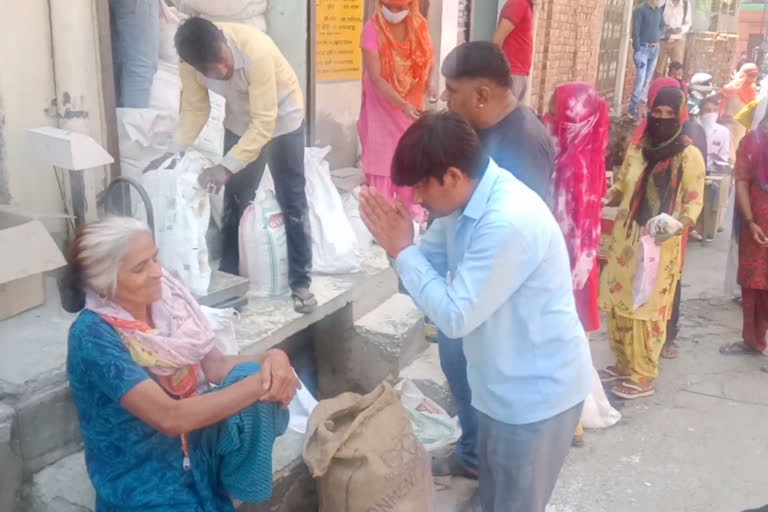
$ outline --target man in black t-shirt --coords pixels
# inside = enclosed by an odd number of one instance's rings
[[[518,102],[509,87],[509,65],[502,51],[493,43],[477,41],[458,46],[446,58],[442,66],[442,72],[446,80],[446,90],[443,94],[443,100],[447,102],[448,108],[465,118],[477,132],[485,149],[499,166],[509,171],[548,202],[550,179],[554,165],[555,151],[552,139],[534,111]]]
[[[510,172],[548,203],[550,180],[554,165],[555,151],[553,143],[546,129],[530,108],[519,104],[510,87],[510,69],[507,59],[499,47],[489,42],[471,42],[459,46],[446,57],[441,70],[446,79],[446,90],[442,95],[449,109],[463,117],[477,132],[486,152],[504,169]],[[471,393],[467,379],[467,372],[462,340],[447,339],[442,332],[438,332],[440,362],[456,404],[462,434],[457,443],[455,453],[433,461],[433,473],[437,476],[451,475],[476,478],[478,468],[477,445],[478,425],[476,412],[471,405]]]

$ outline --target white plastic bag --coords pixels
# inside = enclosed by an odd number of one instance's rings
[[[118,140],[120,156],[121,175],[140,180],[144,172],[150,163],[167,153],[172,141],[177,119],[168,112],[152,109],[118,108],[116,112]]]
[[[343,207],[346,215],[349,221],[358,243],[358,245],[362,253],[367,252],[373,243],[373,237],[361,218],[359,208],[359,196],[361,187],[357,186],[352,192],[343,192],[341,195]]]
[[[345,212],[338,192],[331,180],[328,162],[324,158],[332,148],[328,146],[323,148],[306,148],[304,158],[305,164],[306,186],[312,235],[313,271],[329,274],[339,274],[357,272],[361,270],[362,258],[357,240]]]
[[[170,158],[157,169],[143,174],[141,181],[152,203],[156,243],[159,251],[159,259],[164,268],[180,279],[193,295],[200,296],[207,294],[211,276],[211,272],[205,235],[209,226],[210,214],[209,196],[206,190],[200,187],[197,180],[201,171],[211,163],[198,152],[189,151],[180,159],[176,156]],[[138,213],[143,215],[143,210],[139,209]]]
[[[239,346],[236,339],[236,335],[234,325],[234,321],[239,318],[239,313],[233,308],[218,309],[201,305],[200,307],[207,320],[209,325],[215,336],[215,345],[223,355],[233,356],[239,354]]]
[[[161,7],[159,30],[159,59],[167,63],[178,65],[179,59],[174,39],[180,23],[185,17],[174,7],[169,6],[165,0],[159,0]]]
[[[621,414],[615,409],[611,405],[605,393],[602,383],[598,374],[593,366],[593,387],[591,392],[585,399],[582,412],[581,421],[584,428],[592,429],[607,428],[616,424],[621,418]]]
[[[436,450],[452,444],[458,440],[461,434],[461,430],[457,418],[451,418],[443,408],[422,393],[413,381],[407,378],[399,382],[395,389],[399,391],[401,402],[409,414],[415,435],[428,451]]]
[[[660,256],[660,246],[656,244],[654,237],[647,235],[642,235],[639,240],[635,274],[633,280],[632,292],[633,296],[634,309],[638,309],[648,301],[654,289],[657,275]]]
[[[286,234],[283,214],[273,192],[259,188],[254,201],[244,212],[239,226],[240,274],[249,278],[252,294],[262,297],[283,295],[289,291],[288,262]]]
[[[307,389],[303,382],[301,388],[297,391],[293,399],[289,404],[289,423],[288,428],[301,434],[306,434],[308,420],[311,414],[318,402]]]
[[[169,137],[172,137],[180,118],[181,81],[177,64],[160,61],[152,83],[149,108],[165,113],[174,122],[173,127],[168,131]],[[192,147],[217,164],[223,156],[224,138],[224,131],[223,122],[226,114],[225,109],[226,101],[224,97],[209,90],[210,113],[209,118]]]
[[[151,88],[149,107],[150,108],[170,113],[177,120],[179,115],[180,109],[181,81],[177,64],[160,61],[154,76]]]
[[[680,234],[683,228],[682,223],[671,215],[664,213],[662,213],[648,220],[647,226],[650,236],[664,238],[674,236]]]
[[[210,114],[209,118],[200,134],[192,146],[213,161],[218,163],[223,156],[224,146],[224,134],[225,130],[223,124],[225,116],[225,107],[226,101],[224,97],[212,91],[209,91]]]

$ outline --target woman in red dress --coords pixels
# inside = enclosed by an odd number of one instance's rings
[[[606,191],[605,162],[604,154],[609,140],[608,130],[609,126],[608,106],[592,85],[575,81],[556,88],[550,103],[550,114],[544,119],[556,141],[558,153],[552,179],[552,207],[554,215],[563,232],[570,257],[576,306],[582,325],[587,333],[598,330],[600,326],[598,303],[598,266],[596,261],[600,235],[601,211],[601,200]]]
[[[735,223],[735,229],[739,229],[739,247],[738,282],[742,288],[743,330],[742,335],[743,341],[727,345],[721,348],[722,354],[760,354],[765,352],[768,327],[768,238],[766,234],[768,230],[768,114],[741,140],[738,148],[734,172],[736,183],[736,213],[740,214]],[[768,372],[768,367],[764,367],[763,371]]]

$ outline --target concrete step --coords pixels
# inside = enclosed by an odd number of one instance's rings
[[[95,505],[95,492],[90,482],[86,468],[83,450],[63,458],[33,475],[32,479],[24,486],[18,512],[93,512]],[[273,498],[268,502],[260,504],[244,504],[238,509],[242,512],[304,512],[317,509],[317,501],[312,480],[302,460],[302,455],[304,436],[291,430],[276,440],[273,452]],[[13,510],[12,506],[1,510]]]
[[[324,335],[315,339],[319,392],[323,398],[332,397],[344,392],[368,393],[386,378],[397,379],[399,372],[420,355],[427,346],[424,334],[423,316],[408,295],[396,294],[356,322],[352,329],[326,327]]]

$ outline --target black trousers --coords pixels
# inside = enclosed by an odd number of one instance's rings
[[[299,287],[308,287],[311,283],[310,273],[312,262],[311,233],[308,214],[308,204],[305,191],[304,148],[304,124],[296,131],[273,138],[263,149],[259,157],[230,178],[225,188],[222,227],[223,250],[220,270],[238,275],[239,267],[239,224],[244,211],[253,200],[268,162],[275,185],[276,197],[284,216],[286,233],[290,284],[292,289]],[[224,147],[226,153],[239,141],[240,137],[227,129],[225,133]]]
[[[668,321],[666,335],[666,343],[673,343],[675,342],[679,332],[679,326],[678,326],[680,314],[682,280],[680,279],[677,284],[672,306],[671,316]]]

